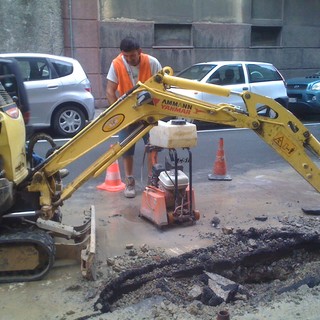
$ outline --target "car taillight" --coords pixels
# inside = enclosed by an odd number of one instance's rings
[[[28,111],[29,112],[24,112],[23,115],[24,120],[25,124],[28,124],[30,119],[30,112]]]
[[[11,104],[11,105],[3,107],[3,109],[2,110],[10,117],[14,119],[17,119],[19,116],[19,111],[18,107],[14,104]]]
[[[87,79],[83,80],[81,83],[83,84],[84,88],[86,91],[91,93],[92,90],[90,81]]]

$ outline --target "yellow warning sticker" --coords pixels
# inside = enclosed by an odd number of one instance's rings
[[[124,121],[125,117],[123,114],[116,114],[107,120],[103,125],[102,130],[105,132],[109,132],[120,126],[123,121]]]
[[[277,148],[280,148],[282,152],[286,153],[289,157],[290,156],[295,152],[296,148],[296,146],[281,132],[279,132],[273,139],[273,143],[279,147]]]

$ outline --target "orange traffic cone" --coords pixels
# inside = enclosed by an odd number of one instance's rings
[[[212,174],[208,174],[208,179],[211,180],[220,180],[229,181],[233,179],[228,175],[227,174],[227,169],[225,157],[224,152],[224,147],[223,138],[220,138],[219,143],[219,147],[217,152]]]
[[[125,185],[121,180],[120,172],[119,167],[118,160],[117,160],[113,163],[107,168],[105,182],[97,186],[98,189],[107,191],[114,192],[120,191],[125,189]]]

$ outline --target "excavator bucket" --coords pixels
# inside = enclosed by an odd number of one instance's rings
[[[91,224],[90,239],[88,239],[88,242],[86,246],[81,252],[81,268],[82,274],[86,279],[91,280],[95,280],[96,278],[95,265],[96,243],[96,226],[95,211],[93,205],[91,208]]]

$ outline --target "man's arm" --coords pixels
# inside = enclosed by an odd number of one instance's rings
[[[118,85],[118,84],[110,80],[107,80],[106,94],[107,98],[108,101],[110,105],[114,103],[117,99],[116,93]]]

